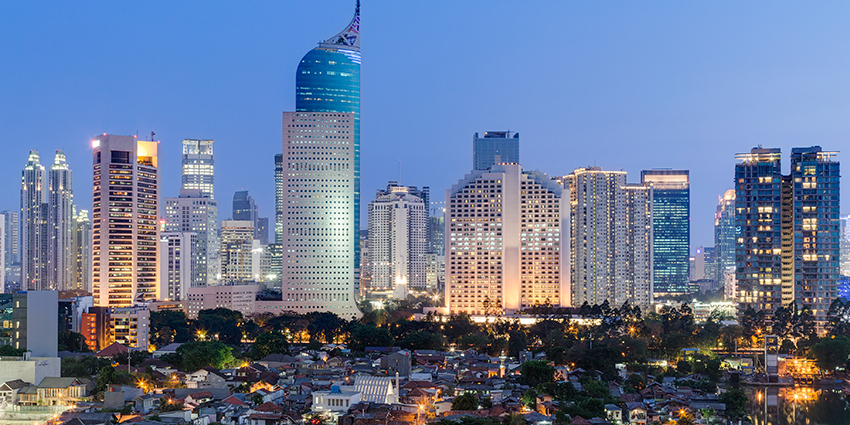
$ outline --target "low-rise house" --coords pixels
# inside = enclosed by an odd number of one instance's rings
[[[20,379],[8,381],[0,385],[0,401],[6,404],[17,404],[18,400],[18,393],[21,388],[33,385],[30,383],[28,383]]]
[[[604,408],[607,420],[613,424],[618,425],[622,424],[623,415],[622,413],[622,409],[618,406],[614,404],[605,404]]]
[[[202,391],[198,392],[192,393],[184,397],[184,404],[186,408],[193,409],[199,406],[204,403],[209,402],[214,400],[214,395],[209,391]]]
[[[178,348],[184,344],[180,343],[172,343],[156,350],[152,354],[152,358],[159,358],[167,354],[176,354]]]
[[[146,414],[150,413],[153,409],[159,405],[159,398],[163,395],[149,394],[144,394],[133,399],[134,406],[136,411],[141,413]]]
[[[198,370],[190,374],[186,375],[186,388],[199,388],[222,387],[227,387],[226,378],[216,369],[208,366]]]
[[[44,405],[66,405],[73,402],[79,401],[80,399],[89,395],[89,381],[79,378],[66,378],[46,377],[39,383],[37,391],[38,397]]]
[[[334,385],[327,391],[314,391],[312,395],[313,401],[312,406],[312,410],[318,412],[328,411],[339,412],[345,412],[349,410],[351,406],[361,401],[361,392],[355,391],[353,387],[343,387]]]
[[[19,389],[18,394],[18,404],[22,406],[37,406],[39,398],[38,397],[38,386],[24,386]]]
[[[626,405],[626,417],[630,424],[645,425],[647,422],[647,410],[643,404],[639,402],[627,402]]]

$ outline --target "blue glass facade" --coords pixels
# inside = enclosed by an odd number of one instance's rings
[[[690,205],[689,172],[685,170],[658,169],[660,170],[642,170],[641,177],[642,183],[651,185],[653,189],[652,212],[653,244],[653,292],[658,293],[690,293],[689,265],[690,251]]]
[[[473,170],[486,170],[496,163],[520,163],[519,150],[519,133],[512,133],[509,131],[487,131],[482,138],[475,132],[473,139]]]

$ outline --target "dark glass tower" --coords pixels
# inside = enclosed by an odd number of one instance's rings
[[[354,114],[354,193],[353,230],[352,235],[359,235],[360,213],[360,68],[361,63],[359,30],[360,28],[360,4],[358,0],[354,17],[346,29],[320,44],[305,55],[298,66],[296,76],[296,112],[329,112]],[[355,255],[353,264],[359,264],[359,245],[356,236],[351,242]]]
[[[653,187],[652,213],[653,217],[653,249],[654,293],[686,293],[690,291],[689,282],[690,232],[690,207],[689,174],[687,170],[644,170],[641,174],[642,183]]]

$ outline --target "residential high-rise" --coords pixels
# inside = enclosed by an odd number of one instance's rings
[[[182,169],[182,184],[181,189],[192,190],[201,190],[201,197],[214,198],[214,169],[213,140],[187,139],[183,139],[183,146]]]
[[[725,300],[737,300],[735,275],[736,263],[735,254],[737,238],[735,220],[735,189],[729,189],[722,196],[718,196],[718,205],[715,213],[714,230],[714,242],[715,278],[724,288]]]
[[[91,292],[92,280],[91,242],[92,234],[91,222],[87,210],[78,210],[74,215],[72,226],[72,266],[69,289],[82,290],[87,292]]]
[[[445,297],[450,313],[487,314],[516,311],[542,305],[569,306],[569,275],[565,268],[567,250],[562,237],[566,229],[566,199],[562,197],[562,188],[543,173],[525,171],[517,164],[498,164],[487,170],[474,170],[446,192],[446,274]]]
[[[183,189],[178,198],[165,198],[165,231],[173,233],[196,233],[196,245],[192,250],[197,271],[194,275],[194,282],[191,287],[211,285],[215,283],[218,270],[216,256],[220,247],[220,242],[218,232],[218,215],[217,200],[205,197],[199,189],[191,190]]]
[[[38,151],[30,151],[27,164],[24,168],[22,174],[21,199],[21,245],[21,290],[39,290],[56,289],[51,280],[49,257],[50,230],[48,226],[49,218],[48,177],[45,169],[40,163]]]
[[[519,146],[519,133],[515,133],[508,131],[486,131],[482,137],[476,132],[473,137],[473,170],[486,170],[495,164],[504,163],[520,163]]]
[[[50,280],[53,287],[62,290],[72,289],[72,279],[74,268],[73,236],[74,216],[73,205],[72,172],[66,162],[64,151],[56,150],[55,159],[49,171],[49,208],[48,223],[50,234],[49,248]]]
[[[225,283],[254,281],[253,265],[254,233],[253,223],[248,220],[224,220],[221,224],[221,244],[218,256],[219,260],[220,280]]]
[[[423,201],[427,214],[430,209],[430,189],[428,186],[424,186],[421,190],[414,186],[402,186],[396,181],[389,181],[385,190],[381,189],[376,191],[376,199],[388,194],[397,193],[398,190],[406,190],[406,193],[416,197]]]
[[[93,238],[92,246],[93,292],[95,306],[121,307],[159,299],[159,229],[158,225],[159,207],[158,142],[139,140],[134,136],[101,135],[93,139],[93,214],[92,218]]]
[[[641,171],[641,183],[653,186],[653,245],[654,293],[689,293],[688,262],[690,254],[690,201],[689,172],[685,170],[656,169]]]
[[[597,167],[578,168],[572,173],[559,179],[570,192],[570,271],[572,290],[572,305],[600,305],[607,300],[610,305],[619,307],[627,301],[631,304],[647,307],[653,302],[653,240],[652,209],[653,189],[651,185],[626,184],[626,171],[605,171]]]
[[[358,4],[353,20],[343,31],[321,43],[302,58],[296,74],[296,112],[283,113],[283,161],[285,172],[285,185],[283,224],[283,302],[286,307],[301,313],[312,311],[330,311],[347,319],[360,316],[354,297],[355,265],[359,263],[358,247],[360,188],[360,58],[359,39],[360,13]]]
[[[6,236],[7,231],[6,220],[6,214],[0,214],[0,252],[5,252],[6,250],[7,239]],[[6,255],[0,255],[0,294],[5,293],[7,286],[6,275],[7,271],[6,266]]]
[[[197,281],[195,274],[198,269],[195,264],[197,257],[192,251],[199,245],[197,240],[198,234],[190,232],[163,232],[160,239],[162,256],[160,264],[161,270],[160,276],[161,282],[160,294],[162,300],[185,300],[189,288],[195,286]]]
[[[840,233],[840,257],[841,259],[840,272],[842,276],[850,276],[850,215],[840,218],[840,224],[841,228]]]
[[[383,293],[397,299],[405,299],[409,290],[424,290],[426,285],[425,262],[426,240],[426,222],[427,212],[422,199],[409,193],[409,187],[394,185],[386,192],[379,191],[377,198],[369,203],[369,250],[371,269],[371,282],[366,291],[374,295]]]
[[[285,188],[283,156],[282,154],[275,154],[275,169],[274,173],[275,183],[275,237],[274,242],[279,245],[283,243],[283,237],[284,197]]]
[[[839,214],[840,186],[839,163],[834,160],[836,152],[825,152],[818,146],[804,148],[793,148],[791,156],[791,172],[788,176],[781,173],[781,151],[777,149],[754,148],[750,152],[736,155],[738,162],[735,171],[736,185],[735,218],[736,230],[740,228],[736,247],[737,269],[737,291],[740,313],[751,307],[757,310],[764,310],[769,319],[777,308],[794,302],[800,307],[809,306],[820,328],[824,325],[830,302],[836,296],[839,273]]]
[[[1,215],[5,216],[3,239],[3,247],[4,263],[7,269],[14,263],[20,262],[19,251],[19,211],[7,211],[9,210],[0,212]]]

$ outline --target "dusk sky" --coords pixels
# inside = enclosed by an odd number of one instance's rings
[[[521,164],[557,176],[588,165],[627,170],[630,182],[638,182],[641,169],[662,168],[688,169],[691,173],[692,247],[713,245],[713,217],[718,195],[731,188],[735,154],[759,145],[782,148],[786,172],[791,147],[819,145],[828,150],[850,151],[850,2],[748,2],[384,1],[365,0],[362,9],[361,163],[363,228],[367,203],[388,180],[396,180],[400,158],[402,184],[431,187],[433,200],[442,202],[444,191],[472,169],[472,133],[507,129],[521,134]],[[216,190],[221,220],[230,217],[233,192],[247,188],[259,204],[261,216],[274,218],[273,156],[282,151],[281,112],[294,110],[294,73],[302,55],[345,27],[354,13],[354,0],[235,2],[198,1],[164,2],[0,2],[0,209],[20,210],[20,178],[30,149],[40,150],[43,165],[52,163],[55,149],[64,149],[74,173],[75,204],[91,211],[91,137],[105,133],[161,139],[160,163],[163,197],[178,195],[181,143],[184,138],[215,138]],[[846,180],[842,192],[842,215],[850,211]]]

